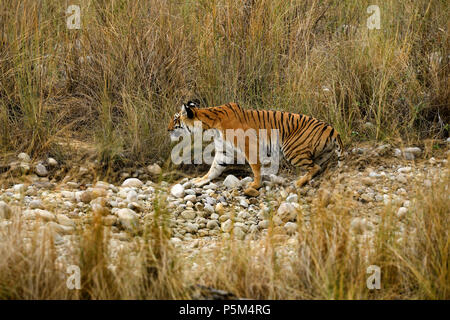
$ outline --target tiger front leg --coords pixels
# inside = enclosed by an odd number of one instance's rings
[[[244,190],[244,194],[247,196],[254,197],[259,196],[259,192],[258,190],[261,186],[261,166],[258,162],[258,164],[250,164],[254,177],[254,181]]]

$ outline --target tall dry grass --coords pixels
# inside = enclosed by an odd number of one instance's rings
[[[388,205],[379,214],[379,223],[370,233],[358,234],[351,230],[350,198],[343,196],[331,206],[318,200],[316,209],[308,222],[299,215],[298,236],[287,239],[280,237],[272,223],[267,236],[259,241],[218,240],[202,252],[199,245],[197,255],[192,255],[187,242],[179,248],[170,242],[169,216],[162,197],[154,203],[155,212],[140,234],[119,250],[113,251],[109,230],[101,225],[101,216],[95,215],[89,229],[78,232],[79,241],[74,241],[65,247],[70,249],[61,261],[61,251],[64,246],[56,240],[43,224],[27,228],[17,212],[12,223],[1,223],[0,231],[0,299],[182,299],[199,297],[197,287],[225,290],[235,297],[259,299],[450,299],[450,236],[449,195],[450,181],[448,174],[440,177],[429,191],[417,190],[408,213],[400,223],[393,208]],[[69,290],[65,283],[69,275],[65,269],[72,264],[79,266],[81,271],[81,290]],[[367,286],[368,268],[373,264],[381,270],[380,289],[369,290]]]
[[[348,142],[354,139],[387,139],[400,136],[413,139],[428,136],[448,136],[449,102],[448,2],[443,0],[396,1],[392,0],[378,2],[381,12],[381,30],[368,30],[366,24],[369,15],[366,10],[371,1],[213,1],[141,1],[113,0],[91,1],[5,0],[0,3],[0,147],[3,153],[26,151],[36,157],[45,152],[64,159],[57,141],[76,138],[95,144],[98,158],[105,163],[167,159],[169,148],[165,127],[170,115],[188,98],[197,97],[207,106],[236,101],[246,108],[270,108],[305,113],[321,118],[333,124]],[[67,30],[65,11],[69,4],[81,5],[81,30]],[[370,121],[375,127],[363,125]]]

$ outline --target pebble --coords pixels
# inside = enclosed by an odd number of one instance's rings
[[[173,186],[170,191],[173,196],[177,198],[181,198],[184,197],[184,188],[181,184],[177,184]]]
[[[296,219],[297,215],[297,210],[292,203],[287,202],[283,202],[280,206],[277,211],[277,215],[281,220],[285,222],[289,221],[293,221]]]
[[[128,187],[141,188],[143,186],[143,182],[140,180],[136,178],[128,178],[122,183],[122,187]]]
[[[233,175],[228,175],[223,182],[223,184],[226,188],[231,189],[240,187],[241,184],[239,179]]]
[[[117,215],[120,223],[126,230],[131,231],[135,231],[138,229],[139,225],[139,218],[137,214],[132,210],[128,208],[118,209]]]
[[[27,163],[29,163],[31,160],[30,156],[28,154],[21,152],[23,153],[19,153],[18,158],[21,161]]]
[[[403,219],[408,211],[409,210],[405,207],[400,207],[397,212],[396,214],[399,219]]]
[[[47,176],[48,174],[48,172],[46,168],[43,164],[40,163],[35,166],[35,172],[38,176],[43,177]]]
[[[0,201],[0,219],[8,219],[10,218],[12,214],[12,210],[10,208],[8,204],[3,201]]]
[[[221,227],[222,231],[227,233],[231,231],[232,227],[232,223],[231,219],[226,220],[224,223],[222,223]]]

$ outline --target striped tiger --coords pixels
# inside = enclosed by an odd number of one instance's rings
[[[292,165],[300,167],[307,167],[308,172],[296,181],[296,187],[302,187],[325,168],[329,162],[333,153],[337,153],[339,167],[343,158],[343,145],[339,133],[331,126],[322,121],[306,115],[278,111],[256,110],[245,110],[235,103],[228,103],[224,105],[214,107],[200,108],[198,102],[191,101],[181,106],[181,111],[173,116],[168,126],[168,130],[173,140],[177,138],[183,130],[193,134],[195,129],[194,122],[199,120],[203,130],[214,129],[218,132],[222,141],[227,140],[226,134],[231,129],[245,133],[249,128],[255,131],[262,129],[278,129],[277,143],[284,156]],[[258,156],[255,161],[250,161],[252,143],[246,138],[244,146],[237,144],[238,137],[234,137],[232,141],[232,147],[243,153],[253,172],[254,179],[245,192],[251,194],[250,190],[261,188],[261,163]],[[207,174],[194,180],[194,185],[201,186],[218,177],[225,170],[226,155],[222,150],[216,150],[214,159]],[[273,137],[269,133],[268,140]]]

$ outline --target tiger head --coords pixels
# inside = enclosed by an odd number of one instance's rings
[[[199,103],[195,101],[190,101],[182,105],[180,112],[175,113],[168,126],[168,130],[172,141],[177,141],[180,136],[184,134],[191,134],[195,129],[194,125],[195,117],[195,108],[197,108]]]

